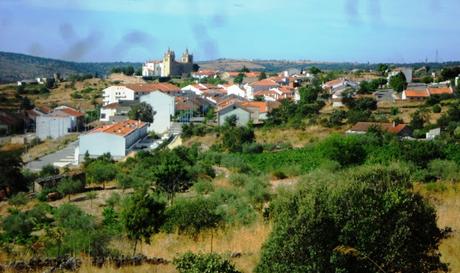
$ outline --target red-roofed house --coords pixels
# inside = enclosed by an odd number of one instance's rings
[[[430,94],[427,89],[419,90],[412,90],[408,89],[403,91],[401,96],[402,100],[422,100],[427,98],[431,95]]]
[[[430,95],[452,95],[454,92],[452,87],[428,87],[428,91]]]
[[[148,124],[143,122],[132,120],[126,120],[121,122],[97,128],[79,137],[79,141],[78,154],[80,159],[84,157],[87,151],[91,157],[95,157],[100,156],[106,153],[110,153],[113,158],[118,159],[125,157],[135,146],[135,145],[147,135]]]
[[[58,106],[51,112],[45,115],[41,115],[36,117],[36,134],[39,139],[43,140],[47,138],[55,139],[63,136],[71,132],[79,131],[83,127],[84,117],[84,113],[70,107],[66,106]]]
[[[142,95],[146,95],[155,91],[159,91],[167,94],[173,96],[180,94],[181,92],[180,88],[172,84],[168,83],[150,83],[148,84],[129,84],[122,86],[111,86],[103,90],[103,104],[105,105],[118,102],[121,100],[138,100]]]

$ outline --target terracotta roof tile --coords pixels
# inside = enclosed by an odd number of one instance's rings
[[[429,87],[428,90],[428,92],[432,95],[452,94],[453,94],[453,92],[452,88],[448,87]]]
[[[132,120],[127,120],[117,123],[113,124],[104,126],[94,129],[88,133],[94,133],[101,132],[118,135],[121,136],[126,136],[128,135],[137,129],[146,126],[147,124],[143,122]]]
[[[175,85],[168,83],[152,83],[150,84],[127,84],[126,87],[137,92],[148,92],[159,91],[167,93],[174,92],[172,93],[180,92],[180,88]]]
[[[430,95],[427,90],[404,90],[406,97],[429,97]]]

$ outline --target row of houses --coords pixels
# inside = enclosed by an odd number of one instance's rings
[[[402,92],[401,99],[404,100],[423,100],[429,98],[430,96],[437,95],[445,95],[450,96],[454,94],[454,91],[452,87],[448,86],[425,86],[421,85],[423,86],[418,88],[417,87],[411,88],[410,86],[405,90]]]

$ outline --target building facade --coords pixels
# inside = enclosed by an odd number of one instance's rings
[[[148,130],[153,131],[158,134],[164,133],[170,129],[171,125],[171,119],[175,114],[175,97],[164,93],[159,91],[155,91],[140,97],[140,103],[144,102],[150,105],[155,113],[153,119],[153,123],[149,126]]]
[[[126,120],[121,122],[97,128],[84,135],[81,135],[79,139],[79,146],[76,150],[80,160],[88,153],[92,157],[96,157],[108,153],[115,159],[119,159],[124,157],[134,148],[135,144],[144,138],[147,134],[147,124],[139,121],[130,120]]]

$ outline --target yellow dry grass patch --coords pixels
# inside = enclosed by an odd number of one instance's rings
[[[437,210],[438,220],[438,226],[442,228],[446,227],[450,227],[453,231],[450,237],[442,241],[440,247],[442,261],[449,263],[449,265],[451,272],[460,272],[460,193],[460,185],[448,183],[444,183],[446,187],[444,191],[435,192],[431,191],[428,191],[425,185],[416,185],[416,190],[420,192],[424,196],[430,200]]]
[[[161,257],[172,261],[174,258],[183,253],[189,252],[198,253],[211,253],[211,236],[213,239],[212,247],[214,253],[218,253],[228,257],[233,253],[241,253],[242,257],[230,259],[238,268],[244,272],[252,272],[258,262],[261,248],[263,243],[269,235],[271,229],[269,225],[262,222],[262,220],[259,220],[252,225],[240,227],[235,227],[213,232],[203,232],[196,238],[184,235],[159,233],[153,236],[150,245],[142,244],[138,249],[140,253],[150,257]],[[132,242],[125,240],[114,242],[114,248],[121,250],[126,254],[132,254]]]
[[[183,139],[182,140],[182,145],[185,146],[189,147],[196,143],[201,145],[203,148],[207,149],[211,147],[213,145],[217,143],[218,143],[219,138],[214,134],[213,133],[211,134],[207,134],[204,136],[193,136],[189,138]]]
[[[304,129],[280,128],[258,129],[255,131],[256,139],[258,143],[267,144],[273,144],[286,143],[290,144],[294,147],[302,147],[309,143],[326,138],[329,135],[334,132],[338,132],[339,131],[334,129],[323,127],[318,125],[309,126]]]

